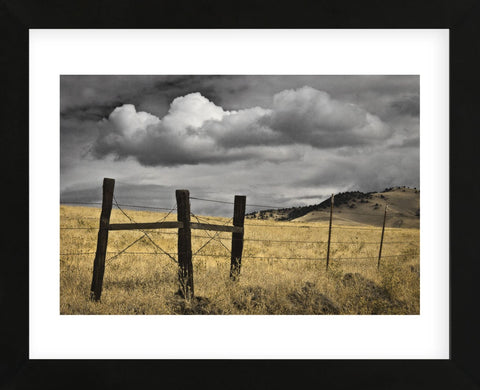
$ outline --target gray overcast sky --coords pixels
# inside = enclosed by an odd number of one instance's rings
[[[142,76],[61,76],[61,201],[100,201],[103,176],[117,179],[115,192],[118,202],[170,208],[175,203],[174,190],[181,188],[189,189],[192,196],[232,201],[235,194],[247,195],[247,203],[272,205],[281,207],[315,204],[333,193],[351,190],[376,191],[395,185],[419,186],[419,76]],[[219,215],[232,215],[232,206],[192,200],[192,212]]]

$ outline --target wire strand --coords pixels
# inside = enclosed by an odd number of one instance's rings
[[[171,209],[163,207],[158,207],[148,206],[140,205],[122,204],[118,204],[118,206],[127,207],[143,208],[146,209],[164,210],[171,210]]]
[[[233,205],[235,204],[234,202],[222,201],[218,200],[201,198],[195,197],[190,197],[190,199],[203,201],[217,203],[225,204],[229,204]],[[266,205],[246,204],[246,207],[258,207],[274,209],[286,209],[286,207],[272,206]]]
[[[178,262],[174,257],[170,255],[158,245],[152,239],[145,230],[139,229],[145,235],[141,237],[145,237],[148,238],[151,244],[153,245],[163,253],[167,255],[171,260],[178,264]],[[130,217],[119,205],[115,197],[116,196],[112,196],[117,208],[133,223],[136,223],[133,218]],[[176,206],[170,210],[169,213],[160,220],[157,222],[163,222],[170,214],[176,207]]]
[[[106,264],[110,263],[113,260],[118,257],[123,253],[125,253],[127,249],[128,249],[138,242],[142,240],[146,236],[141,236],[141,237],[134,241],[122,250],[115,255],[106,260]]]
[[[197,255],[205,246],[217,237],[220,232],[218,231],[212,236],[211,237],[207,230],[205,230],[205,232],[210,238],[204,245],[193,254],[193,256]],[[219,240],[217,240],[227,251],[227,252],[231,251]],[[200,221],[195,214],[191,213],[192,216],[197,219],[197,220],[200,224]],[[230,223],[231,219],[227,221],[223,226],[225,226]]]
[[[69,204],[81,204],[86,205],[84,204],[93,205],[102,205],[102,202],[80,202],[74,201],[68,202],[62,201],[61,200],[60,205],[64,204],[68,205]]]

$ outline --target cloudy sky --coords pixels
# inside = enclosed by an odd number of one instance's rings
[[[284,207],[319,203],[332,193],[352,190],[377,191],[395,185],[419,186],[419,76],[96,76],[61,76],[61,201],[93,202],[101,200],[101,185],[104,177],[116,178],[115,194],[118,202],[171,208],[175,203],[174,189],[186,188],[195,197],[232,201],[235,194],[247,195],[247,203]],[[192,212],[231,216],[233,206],[192,200]]]

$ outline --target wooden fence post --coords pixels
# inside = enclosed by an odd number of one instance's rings
[[[378,260],[377,269],[379,269],[380,265],[382,249],[383,245],[384,234],[386,218],[388,205],[386,205],[384,215],[382,231],[379,252]]]
[[[244,235],[243,231],[240,233],[232,233],[231,256],[231,261],[230,276],[231,280],[235,281],[239,277],[241,268],[241,262],[243,247],[243,241]],[[246,204],[246,196],[236,195],[234,199],[234,205],[233,226],[244,227],[244,223]]]
[[[331,197],[330,217],[329,224],[329,232],[328,239],[327,252],[326,267],[327,272],[328,270],[330,253],[331,230],[332,228],[332,218],[333,212],[334,198],[334,194],[332,194]]]
[[[194,294],[193,268],[192,261],[191,237],[190,216],[189,190],[176,190],[177,210],[177,220],[183,223],[183,227],[178,229],[178,250],[179,274],[180,291],[186,300],[193,298]]]
[[[94,261],[90,298],[95,301],[99,301],[101,296],[105,266],[105,261],[108,239],[108,229],[112,207],[113,196],[115,181],[114,179],[104,178],[103,183],[103,190],[102,209],[100,219],[96,253]]]

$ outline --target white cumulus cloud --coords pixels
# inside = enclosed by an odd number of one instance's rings
[[[293,145],[304,145],[319,149],[363,145],[381,142],[391,135],[391,129],[376,116],[355,105],[332,99],[328,93],[307,86],[302,88],[286,90],[274,95],[272,108],[255,107],[234,111],[228,111],[210,101],[199,93],[193,93],[173,99],[167,114],[163,118],[144,112],[138,112],[132,104],[125,104],[114,109],[107,119],[103,119],[99,124],[99,134],[92,148],[93,153],[97,158],[111,154],[120,159],[132,157],[143,165],[152,166],[160,165],[169,166],[205,163],[211,164],[255,159],[278,162],[299,158],[299,148]]]

